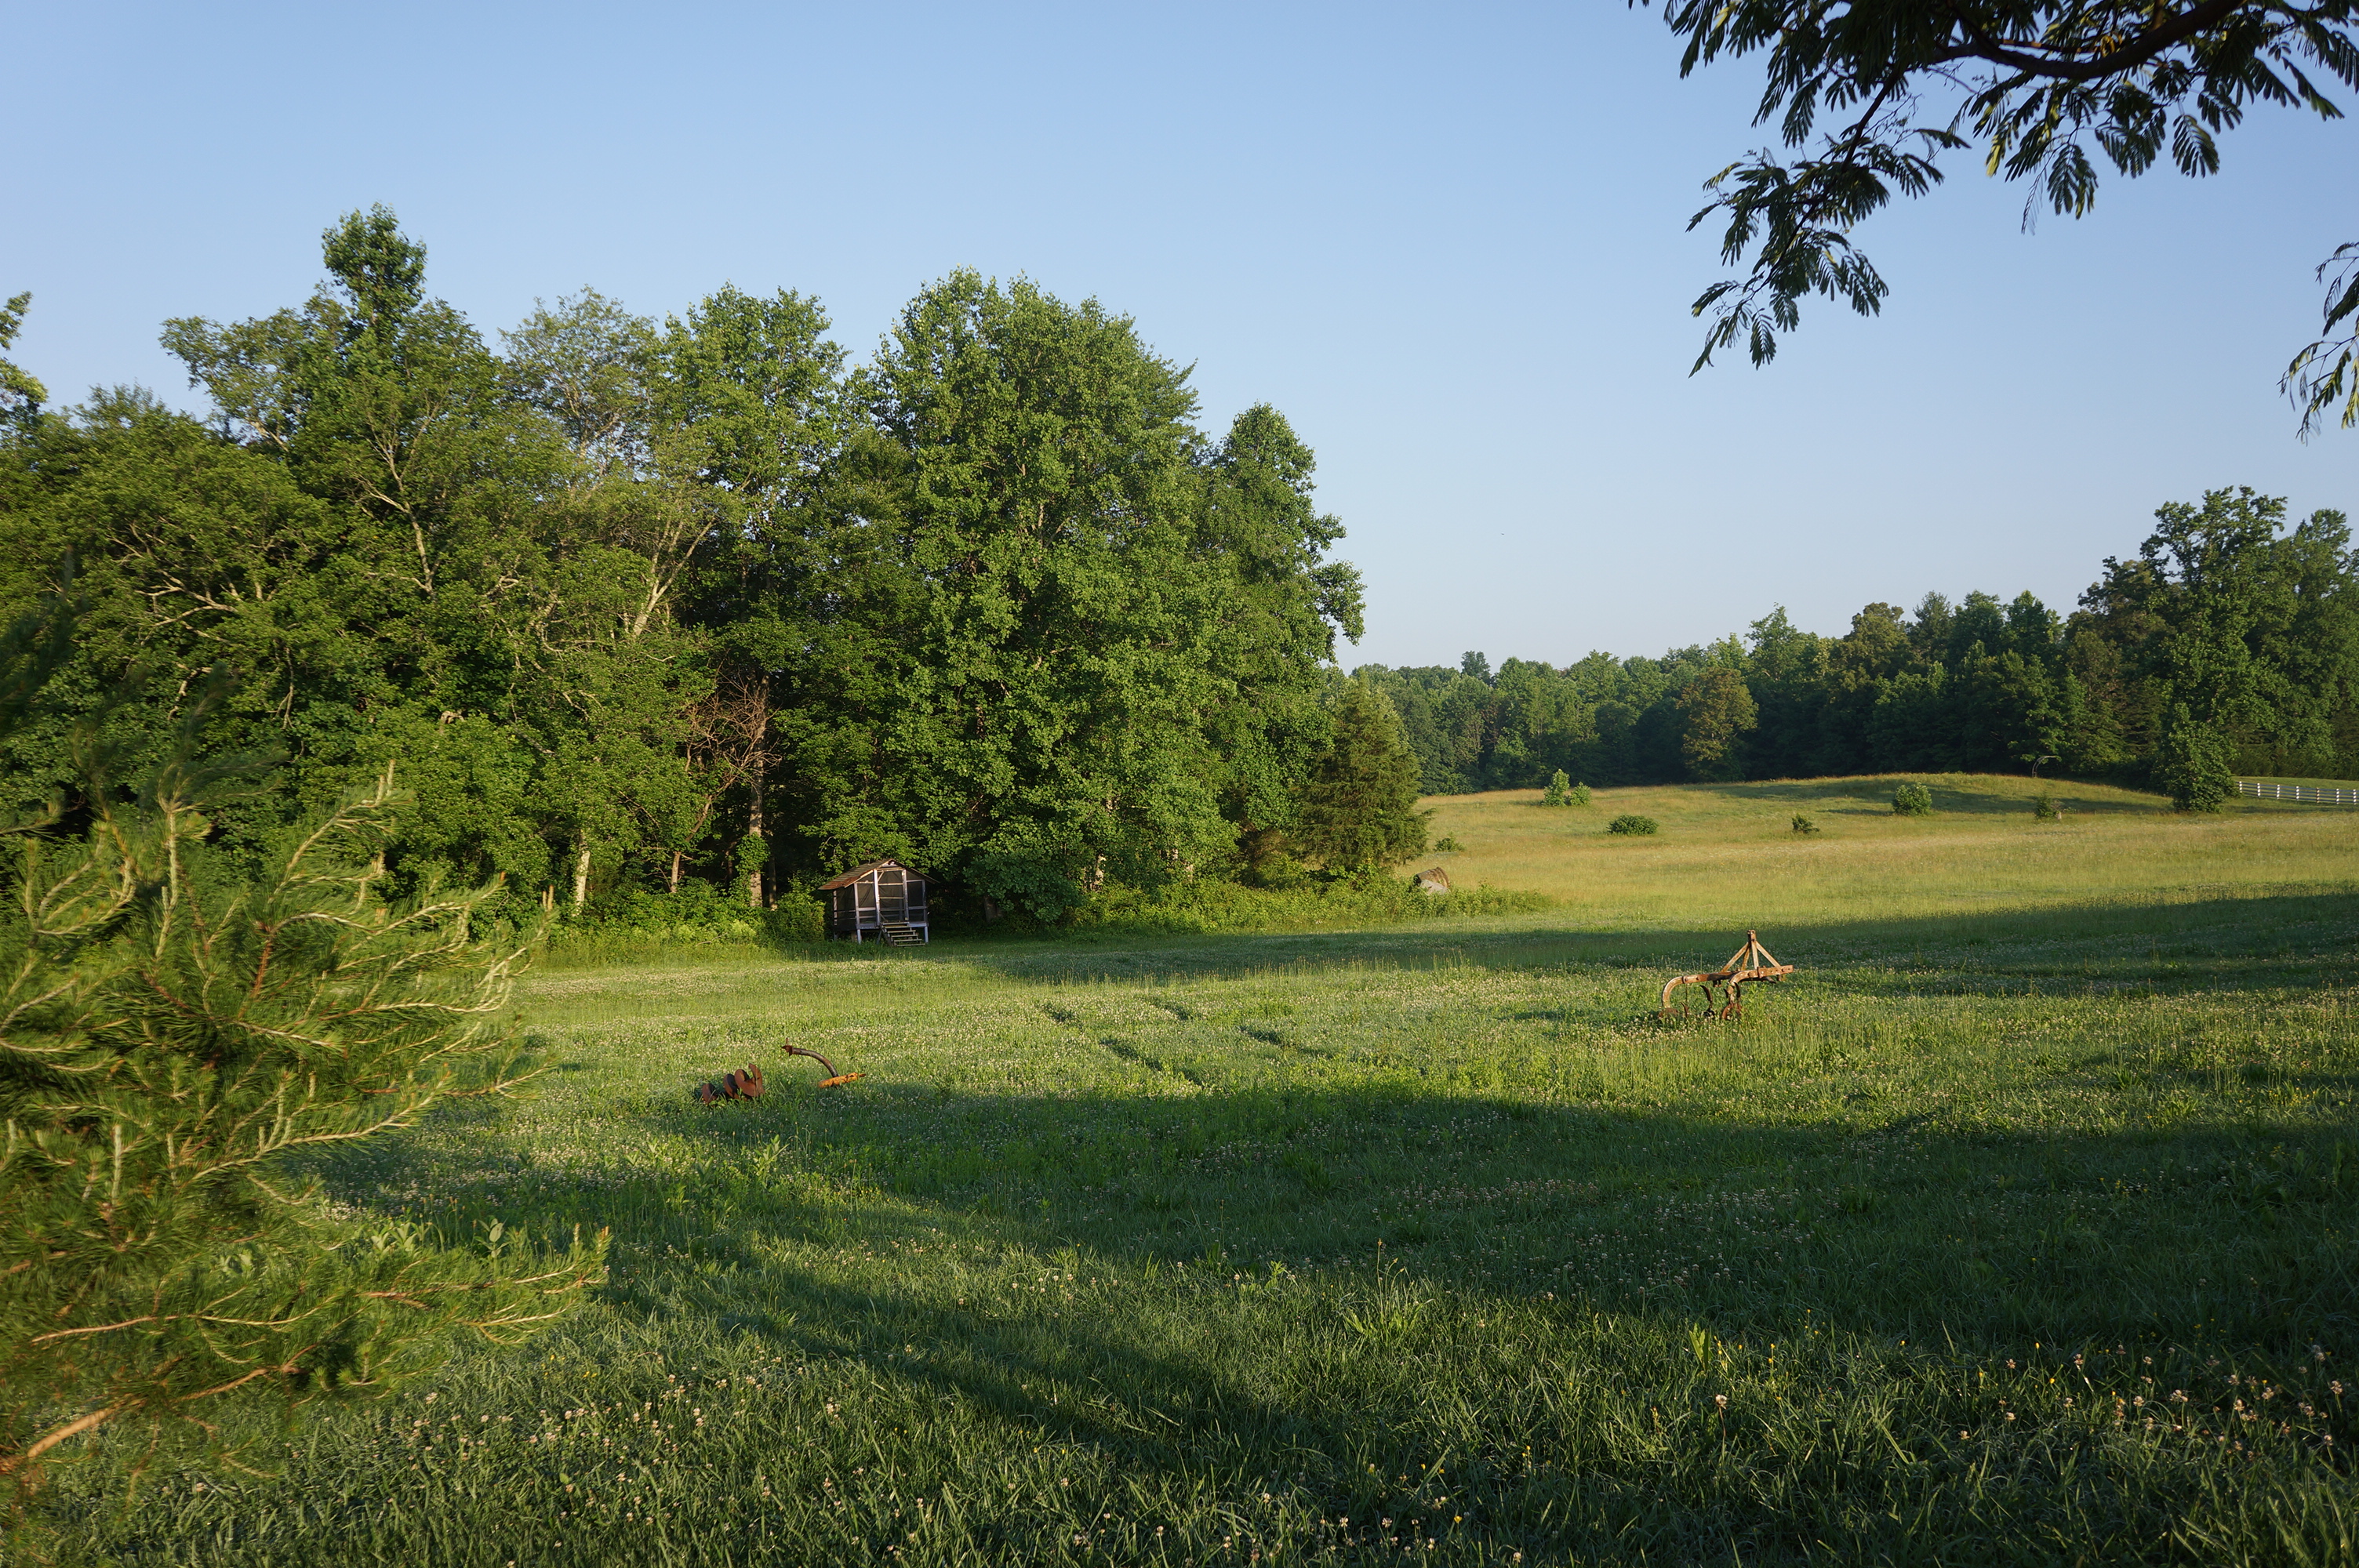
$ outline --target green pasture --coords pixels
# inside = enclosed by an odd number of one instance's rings
[[[1893,818],[1887,780],[1601,792],[1586,811],[1503,795],[1435,803],[1453,879],[1548,893],[1545,913],[1315,933],[690,954],[530,978],[519,1008],[549,1067],[527,1098],[470,1107],[321,1166],[334,1200],[450,1235],[611,1227],[613,1276],[594,1303],[522,1351],[462,1350],[429,1386],[269,1433],[257,1475],[156,1466],[131,1486],[128,1449],[61,1472],[48,1509],[71,1555],[137,1564],[1068,1563],[2349,1563],[2359,1541],[2359,867],[2348,816],[2266,806],[2190,822],[2145,797],[2066,785],[2062,823],[2031,818],[2028,781],[1935,779],[1935,816]],[[1750,927],[1800,973],[1725,1023],[1655,1018],[1662,978],[1723,958]],[[699,1108],[690,1086],[751,1058],[769,1074],[762,1102]],[[825,1091],[793,1042],[865,1076]],[[1602,834],[1623,809],[1663,821],[1652,840]]]

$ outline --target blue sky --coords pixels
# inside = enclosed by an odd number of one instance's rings
[[[1369,633],[1343,662],[1454,663],[1464,649],[1568,663],[1593,649],[1647,654],[1736,632],[1780,602],[1803,627],[1838,633],[1864,601],[2028,589],[2065,610],[2108,555],[2134,552],[2156,505],[2231,483],[2359,514],[2359,431],[2297,442],[2277,375],[2318,326],[2317,263],[2359,231],[2359,129],[2266,110],[2229,138],[2221,177],[2108,181],[2091,218],[2020,226],[2024,193],[1960,158],[1933,199],[1892,209],[1860,235],[1894,289],[1880,319],[1819,304],[1771,368],[1686,373],[1701,337],[1686,306],[1719,273],[1713,239],[1683,230],[1705,176],[1755,145],[1756,61],[1679,80],[1676,44],[1655,11],[1591,4],[1490,6],[671,5],[152,6],[83,2],[12,16],[9,84],[18,146],[0,180],[0,293],[37,296],[16,357],[62,397],[124,380],[188,397],[155,332],[167,316],[246,317],[301,299],[318,276],[318,233],[342,211],[383,200],[430,250],[430,285],[490,331],[586,283],[651,314],[683,308],[723,282],[817,294],[854,354],[864,354],[916,288],[962,264],[1105,302],[1194,373],[1212,428],[1256,400],[1279,406],[1320,453],[1321,503],[1342,517],[1369,589]]]

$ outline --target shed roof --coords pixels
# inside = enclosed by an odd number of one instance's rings
[[[920,881],[926,881],[922,874],[908,870],[895,860],[886,859],[863,863],[821,884],[820,891],[833,891],[846,886],[877,871],[889,868],[905,871],[907,875]]]

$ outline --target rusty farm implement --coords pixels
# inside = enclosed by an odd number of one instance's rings
[[[730,1071],[716,1081],[698,1085],[693,1092],[697,1101],[709,1104],[723,1100],[743,1100],[760,1098],[765,1090],[765,1078],[759,1066],[750,1062],[745,1068]],[[819,1063],[827,1075],[817,1086],[821,1088],[837,1087],[863,1077],[864,1073],[838,1073],[831,1062],[815,1051],[789,1044],[785,1047],[788,1056],[806,1056]]]
[[[1682,986],[1695,986],[1703,989],[1703,1014],[1730,1020],[1741,1012],[1741,989],[1747,984],[1779,981],[1795,971],[1792,965],[1779,963],[1758,941],[1757,932],[1748,931],[1745,943],[1721,967],[1713,970],[1673,977],[1663,985],[1660,1016],[1690,1015],[1690,997],[1682,997],[1677,1010],[1673,1005],[1673,992]]]

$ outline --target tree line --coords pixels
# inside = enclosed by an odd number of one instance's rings
[[[2240,487],[2164,506],[2135,556],[2109,558],[2071,614],[2060,615],[2033,596],[1925,594],[1912,613],[1885,601],[1864,606],[1842,637],[1799,631],[1781,608],[1719,643],[1625,660],[1597,653],[1567,666],[1468,654],[1457,668],[1364,666],[1354,674],[1385,693],[1400,714],[1428,793],[1544,786],[1556,770],[1595,785],[1939,771],[2031,772],[2035,767],[2168,789],[2183,806],[2216,806],[2238,773],[2359,777],[2359,568],[2343,514],[2322,509],[2289,527],[2285,503]]]
[[[1217,436],[1201,428],[1188,375],[1103,308],[957,271],[918,294],[865,363],[850,364],[816,299],[723,287],[678,315],[642,317],[592,289],[543,305],[495,342],[426,287],[426,251],[382,208],[349,215],[324,234],[325,282],[308,301],[249,321],[171,320],[162,336],[212,409],[190,418],[140,388],[108,389],[63,412],[11,366],[0,470],[0,614],[71,603],[73,651],[0,753],[0,777],[19,804],[79,788],[73,735],[95,729],[136,769],[153,764],[209,671],[234,676],[202,740],[212,753],[272,753],[280,764],[214,831],[256,851],[391,769],[408,802],[385,846],[392,894],[498,881],[516,914],[649,892],[757,906],[852,863],[888,855],[954,881],[974,907],[1057,916],[1110,877],[1136,887],[1237,871],[1287,832],[1290,851],[1344,871],[1402,847],[1413,782],[1397,722],[1347,723],[1334,638],[1363,630],[1358,576],[1330,554],[1343,529],[1312,503],[1313,452],[1274,407],[1251,407]],[[1383,799],[1390,826],[1351,821],[1364,779],[1407,779]]]

